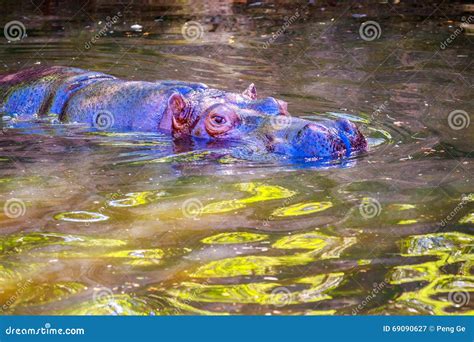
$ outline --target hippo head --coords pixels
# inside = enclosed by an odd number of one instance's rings
[[[289,115],[286,102],[270,97],[259,99],[254,85],[252,84],[241,94],[226,92],[201,86],[190,90],[179,89],[169,96],[165,117],[175,138],[190,137],[199,138],[218,145],[223,142],[238,142],[240,146],[245,146],[255,150],[270,152],[298,158],[333,159],[349,156],[352,152],[363,151],[367,149],[367,140],[353,123],[345,119],[341,119],[334,121],[328,120],[317,122],[296,118]]]

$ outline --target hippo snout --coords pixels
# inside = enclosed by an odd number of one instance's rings
[[[286,137],[276,148],[277,152],[288,154],[295,157],[325,159],[335,159],[349,156],[354,152],[358,152],[365,151],[367,147],[367,141],[355,124],[345,119],[341,119],[334,121],[311,122],[306,120],[296,119]],[[281,146],[285,144],[289,146]]]
[[[325,157],[339,158],[347,154],[349,146],[346,145],[339,135],[336,129],[317,123],[308,123],[299,131],[293,139],[293,144],[296,149],[298,154],[305,157],[314,157],[327,158]]]

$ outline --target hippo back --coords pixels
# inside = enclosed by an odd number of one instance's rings
[[[27,69],[16,73],[0,76],[0,110],[3,114],[15,116],[22,118],[28,118],[34,115],[60,114],[66,103],[72,94],[88,84],[106,79],[114,79],[113,76],[95,72],[85,72],[81,69],[66,67],[41,67],[37,68]]]

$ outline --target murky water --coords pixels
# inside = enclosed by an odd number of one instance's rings
[[[370,153],[342,163],[320,166],[285,165],[214,157],[211,150],[175,143],[165,134],[116,134],[91,130],[79,125],[59,125],[48,119],[37,122],[4,121],[0,144],[0,193],[1,213],[0,299],[2,314],[453,314],[473,314],[474,299],[473,253],[473,124],[468,124],[473,111],[473,39],[466,28],[449,43],[445,41],[469,14],[451,5],[424,8],[403,4],[325,5],[324,9],[286,4],[253,4],[223,2],[218,6],[198,3],[168,6],[161,2],[127,5],[91,2],[84,6],[71,2],[45,2],[39,7],[27,1],[2,6],[1,25],[19,19],[26,27],[27,37],[12,43],[0,38],[0,73],[7,73],[35,65],[68,65],[106,72],[126,79],[145,80],[172,79],[202,82],[217,88],[238,91],[254,81],[260,94],[287,100],[292,115],[308,118],[344,116],[359,122],[370,139]],[[366,20],[376,20],[382,30],[380,38],[369,41],[360,38],[359,27]],[[188,33],[184,40],[182,26],[191,20],[201,23],[203,31]]]

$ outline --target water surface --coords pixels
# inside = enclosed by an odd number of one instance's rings
[[[473,108],[472,36],[465,30],[444,48],[440,47],[468,14],[456,6],[416,7],[409,4],[326,5],[310,7],[289,2],[246,5],[239,1],[212,5],[186,1],[172,7],[158,1],[131,4],[79,3],[70,1],[35,3],[9,2],[0,16],[2,24],[17,19],[26,26],[27,36],[17,42],[0,39],[0,73],[7,73],[36,65],[67,65],[100,71],[133,80],[175,79],[199,82],[230,91],[244,90],[250,82],[255,83],[260,96],[273,96],[287,101],[292,115],[311,119],[343,116],[357,122],[370,139],[370,153],[331,165],[297,165],[216,158],[209,149],[173,142],[166,134],[116,133],[96,131],[77,124],[61,125],[51,118],[35,122],[4,121],[0,143],[0,202],[5,209],[0,213],[0,299],[3,314],[339,314],[473,314],[473,267],[473,186],[472,175],[473,125],[465,122],[455,127],[447,116],[454,111],[465,111],[468,120]],[[373,19],[381,26],[381,37],[370,42],[360,38],[360,24]],[[202,24],[197,40],[182,35],[183,25],[192,21]],[[118,17],[111,28],[106,24]]]

